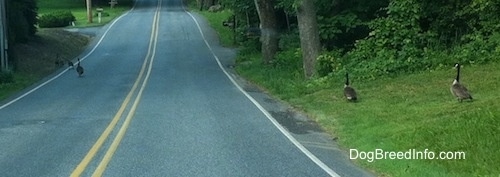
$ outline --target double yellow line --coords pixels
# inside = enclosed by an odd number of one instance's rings
[[[92,175],[98,177],[102,176],[103,173],[124,136],[126,131],[135,112],[148,81],[151,71],[156,52],[159,27],[159,23],[161,8],[161,0],[158,0],[158,2],[153,21],[150,40],[147,54],[144,61],[139,74],[133,86],[110,123],[83,159],[74,170],[71,174],[72,177],[76,177],[81,175],[100,149],[111,133],[124,113],[139,85],[142,81],[141,87],[135,96],[135,99],[122,125],[107,151]]]

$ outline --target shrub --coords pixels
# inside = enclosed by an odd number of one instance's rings
[[[500,53],[500,37],[500,33],[495,32],[492,34],[487,36],[480,34],[475,33],[467,35],[463,38],[468,42],[464,44],[453,49],[453,56],[458,59],[456,62],[476,64],[482,64],[497,60]]]
[[[243,55],[247,54],[258,53],[261,51],[261,44],[259,40],[259,38],[250,38],[243,40],[239,42],[240,48],[239,53]]]
[[[0,72],[0,84],[10,83],[14,82],[13,74],[10,72]]]
[[[67,26],[72,22],[76,20],[73,14],[69,11],[57,11],[53,12],[46,14],[43,15],[38,19],[39,27],[44,28],[59,27],[63,27]]]
[[[280,35],[279,45],[279,49],[282,50],[287,50],[291,49],[300,48],[300,41],[298,29],[294,29],[293,31],[285,33]]]
[[[36,27],[38,13],[37,12],[37,4],[36,0],[21,0],[23,1],[17,0],[1,0],[5,2],[8,8],[6,16],[9,19],[5,20],[9,23],[8,26],[9,43],[15,44],[16,43],[24,43],[28,41],[36,32],[37,28]]]
[[[317,72],[320,77],[326,76],[334,72],[342,71],[346,69],[343,65],[344,62],[342,60],[340,51],[328,51],[330,52],[325,52],[317,57]]]
[[[294,49],[290,49],[278,52],[275,57],[272,63],[275,68],[287,70],[299,70],[302,66],[302,52],[299,47]]]

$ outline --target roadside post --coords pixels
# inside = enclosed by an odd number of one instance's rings
[[[102,12],[105,10],[102,8],[96,8],[96,9],[98,16],[98,23],[101,23],[102,19]]]
[[[4,0],[1,0],[0,3],[0,71],[2,72],[6,72],[9,70],[8,63],[8,57],[7,52],[8,46],[7,27],[6,9],[5,7],[6,5]]]
[[[110,0],[109,5],[110,3],[110,8],[114,8],[115,5],[118,4],[117,0]]]

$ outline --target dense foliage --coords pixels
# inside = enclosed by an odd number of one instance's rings
[[[7,83],[11,83],[14,82],[14,78],[12,73],[10,72],[0,72],[0,85],[3,84]]]
[[[348,70],[358,77],[369,78],[430,70],[452,65],[456,62],[468,64],[486,63],[493,60],[500,51],[500,35],[497,31],[500,27],[500,0],[458,0],[454,1],[380,0],[375,1],[365,0],[317,0],[317,4],[320,38],[324,52],[318,59],[318,74],[322,75],[337,74],[344,70]],[[300,62],[300,56],[288,54],[294,53],[299,43],[296,18],[293,10],[300,1],[294,0],[276,0],[276,10],[281,34],[280,49],[283,54],[277,55],[276,64],[283,65],[283,56],[298,57],[298,59],[291,59],[287,57],[286,61],[295,62]],[[244,48],[259,48],[248,44],[259,44],[247,41],[255,39],[245,38],[244,33],[246,29],[258,26],[258,19],[253,1],[239,0],[219,0],[220,3],[233,12],[239,22],[237,28],[240,34],[238,38]],[[296,64],[285,64],[289,66],[296,66]]]
[[[381,9],[384,13],[378,17],[367,22],[366,26],[370,29],[368,35],[354,43],[354,48],[347,51],[343,58],[346,66],[357,72],[359,76],[373,78],[382,75],[393,75],[405,72],[413,72],[437,68],[442,66],[451,65],[455,62],[470,63],[483,63],[493,60],[493,56],[497,53],[498,36],[495,32],[498,28],[498,19],[494,17],[499,15],[498,6],[498,0],[482,0],[445,2],[408,0],[394,1],[388,2],[388,6]],[[339,46],[343,50],[347,50]]]
[[[461,62],[465,64],[484,63],[491,61],[498,51],[498,35],[495,31],[499,28],[498,17],[499,0],[440,1],[392,0],[377,10],[375,18],[357,18],[349,20],[353,15],[342,17],[344,21],[355,21],[355,23],[344,23],[357,25],[353,27],[348,25],[340,25],[350,27],[355,34],[361,34],[365,36],[358,36],[358,40],[334,40],[338,36],[349,36],[349,32],[342,31],[333,35],[334,45],[326,45],[342,53],[341,61],[343,65],[342,69],[347,69],[356,72],[359,77],[373,78],[383,75],[389,75],[433,69],[450,65],[456,62]],[[369,17],[369,13],[364,13],[357,8],[347,8],[344,13],[352,14],[356,17]]]
[[[30,37],[36,33],[37,15],[38,17],[36,0],[7,0],[6,4],[8,23],[8,27],[9,42],[12,44],[22,42],[27,42]]]

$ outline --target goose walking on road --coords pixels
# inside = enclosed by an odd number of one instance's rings
[[[69,68],[70,66],[70,69],[74,69],[74,63],[71,61],[69,59],[67,62]]]
[[[78,61],[76,70],[78,74],[79,77],[83,75],[84,71],[84,68],[82,67],[80,63],[81,63],[79,58],[78,57]]]

